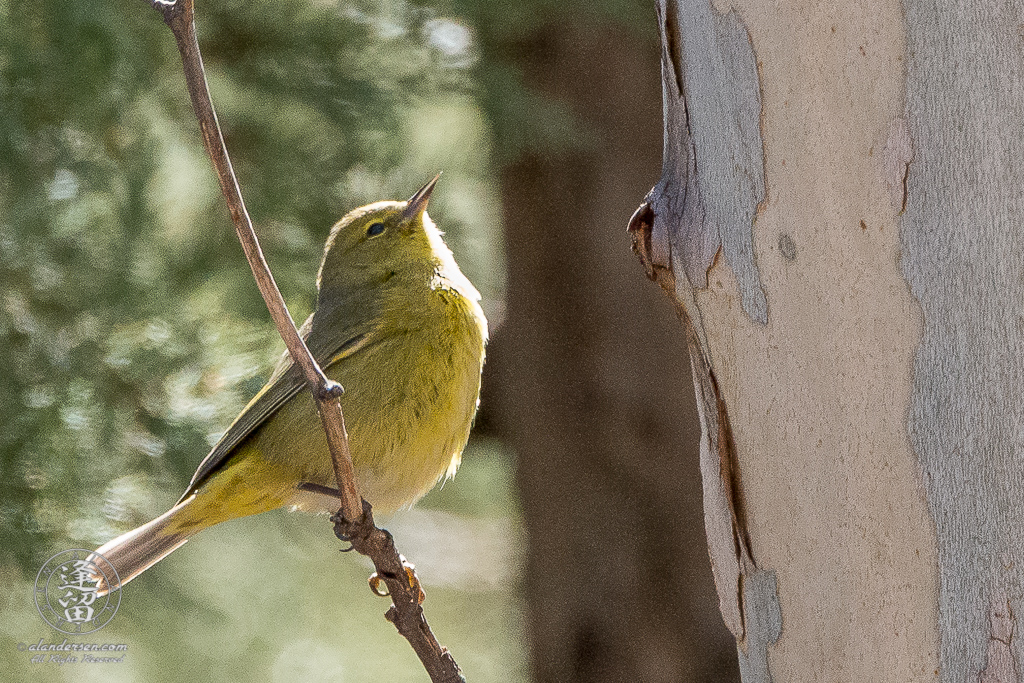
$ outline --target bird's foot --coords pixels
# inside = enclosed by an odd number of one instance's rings
[[[425,599],[425,595],[415,571],[415,566],[402,557],[402,564],[410,590],[417,596],[417,604],[422,604]],[[369,577],[368,582],[372,592],[376,595],[383,597],[387,597],[391,594],[384,583],[384,578],[377,572],[375,572]]]

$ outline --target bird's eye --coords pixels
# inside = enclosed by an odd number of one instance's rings
[[[384,232],[385,227],[383,223],[379,222],[375,222],[369,226],[366,233],[369,237],[373,237],[379,235]]]

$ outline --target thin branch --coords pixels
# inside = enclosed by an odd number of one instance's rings
[[[295,362],[300,366],[317,404],[329,446],[338,486],[338,491],[307,483],[301,487],[341,498],[341,509],[332,519],[338,537],[351,543],[354,550],[371,558],[376,569],[371,585],[377,593],[380,580],[386,585],[393,604],[384,615],[410,643],[434,683],[466,683],[452,655],[438,643],[425,619],[421,605],[424,596],[413,568],[397,551],[390,533],[375,526],[370,505],[360,497],[356,485],[340,401],[342,387],[326,377],[300,336],[265,260],[243,200],[212,104],[195,30],[193,0],[150,0],[153,7],[159,11],[174,35],[182,58],[186,83],[207,151],[214,166],[238,236],[259,288],[277,328]]]
[[[412,566],[397,551],[390,533],[373,525],[371,506],[364,502],[364,516],[368,523],[352,523],[341,517],[336,516],[331,519],[335,524],[335,532],[338,537],[351,543],[354,550],[371,558],[377,571],[370,579],[371,588],[380,596],[379,582],[383,581],[392,600],[392,606],[384,615],[409,642],[434,683],[466,683],[461,671],[453,656],[437,641],[426,620],[421,604],[425,598]]]
[[[174,34],[182,59],[187,86],[206,149],[214,166],[240,242],[271,316],[294,361],[299,365],[314,396],[325,431],[341,496],[341,507],[347,519],[358,519],[362,511],[361,498],[357,490],[345,426],[339,400],[342,390],[341,386],[326,377],[299,334],[264,257],[243,200],[211,100],[195,30],[193,0],[181,0],[170,3],[159,0],[153,0],[153,7],[159,11]]]

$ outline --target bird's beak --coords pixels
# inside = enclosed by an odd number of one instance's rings
[[[426,209],[430,198],[435,186],[441,175],[439,172],[435,177],[418,190],[407,202],[407,206],[403,212],[403,218],[408,219],[414,218],[420,216]]]

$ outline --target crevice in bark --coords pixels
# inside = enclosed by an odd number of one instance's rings
[[[659,3],[657,7],[660,22],[664,28],[665,43],[668,51],[669,62],[666,66],[671,68],[675,79],[678,93],[683,93],[683,73],[681,49],[678,40],[678,8],[676,0],[666,0],[664,11]]]
[[[914,155],[913,144],[909,128],[909,123],[905,117],[898,117],[890,124],[882,159],[887,183],[893,207],[897,209],[899,216],[905,212],[907,204],[909,167]]]
[[[977,674],[977,683],[1018,683],[1020,679],[1019,667],[1013,651],[1013,643],[1016,633],[1016,616],[1009,601],[1004,594],[999,594],[993,599],[989,612],[990,634],[987,648],[985,668]]]

